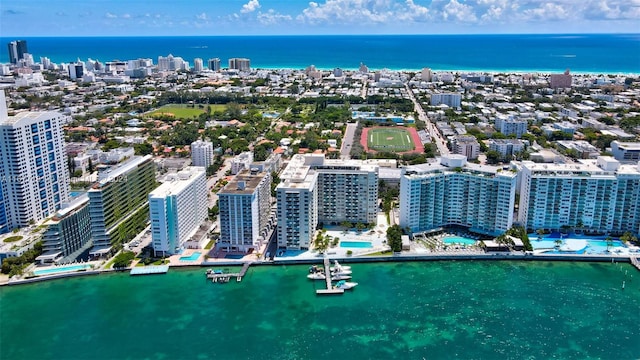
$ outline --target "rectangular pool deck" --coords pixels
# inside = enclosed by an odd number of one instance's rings
[[[130,275],[144,275],[161,274],[165,274],[168,272],[169,266],[167,265],[151,265],[153,266],[136,267],[132,268],[130,272]]]

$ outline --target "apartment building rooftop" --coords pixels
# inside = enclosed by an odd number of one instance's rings
[[[260,184],[264,178],[267,173],[263,172],[258,172],[250,170],[244,170],[239,173],[225,186],[218,192],[219,195],[228,194],[252,194]]]
[[[104,174],[92,187],[89,191],[100,188],[111,182],[115,181],[120,177],[124,175],[140,165],[147,161],[150,161],[154,158],[150,155],[143,156],[134,156],[130,159],[119,165],[109,168]]]
[[[176,173],[171,173],[166,176],[163,183],[149,194],[151,196],[156,196],[161,197],[180,193],[192,182],[194,178],[200,174],[202,174],[206,171],[204,167],[188,167]]]
[[[596,159],[584,159],[580,160],[576,163],[565,164],[553,163],[535,163],[531,161],[523,161],[522,165],[533,172],[542,173],[547,173],[556,176],[574,176],[578,175],[594,177],[613,177],[617,174],[634,175],[640,176],[640,164],[634,165],[624,165],[610,156],[600,156]]]
[[[405,169],[405,176],[422,176],[431,173],[454,172],[459,172],[463,173],[467,172],[471,172],[478,175],[489,176],[493,177],[499,175],[513,177],[517,176],[517,174],[508,170],[498,166],[484,165],[467,162],[465,155],[450,154],[450,155],[437,158],[427,163],[408,166]]]
[[[62,114],[57,112],[51,111],[27,111],[25,112],[20,112],[13,116],[9,116],[0,120],[0,126],[10,126],[17,125],[23,122],[29,123],[34,122],[49,120],[54,117],[63,116]]]

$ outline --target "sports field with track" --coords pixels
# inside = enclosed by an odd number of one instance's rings
[[[415,128],[401,127],[373,127],[362,129],[361,144],[367,151],[401,153],[420,153],[424,152],[424,148],[417,133]]]

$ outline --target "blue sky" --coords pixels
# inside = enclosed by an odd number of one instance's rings
[[[158,35],[239,35],[302,34],[440,34],[511,33],[640,33],[640,0],[318,0],[314,1],[292,0],[57,0],[23,0],[19,1],[1,0],[0,5],[0,37],[37,36],[135,36]]]

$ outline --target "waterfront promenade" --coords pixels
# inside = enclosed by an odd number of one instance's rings
[[[384,256],[360,256],[356,257],[331,255],[325,257],[311,256],[301,256],[277,257],[273,260],[256,260],[254,256],[247,256],[252,260],[236,259],[209,259],[199,262],[192,262],[181,264],[171,264],[168,268],[199,268],[221,266],[242,266],[248,263],[252,266],[268,266],[322,264],[325,258],[331,261],[337,260],[343,263],[363,263],[436,261],[500,261],[504,260],[527,261],[553,261],[576,262],[595,262],[628,263],[633,264],[632,259],[637,259],[635,255],[617,254],[596,255],[592,254],[534,254],[530,252],[520,252],[443,251],[431,253],[400,253]],[[62,278],[117,272],[129,272],[132,268],[116,269],[103,269],[88,271],[81,271],[34,277],[26,279],[3,279],[0,286],[23,284]]]

